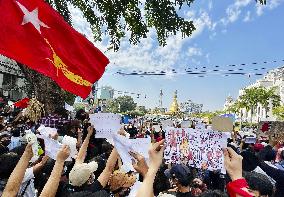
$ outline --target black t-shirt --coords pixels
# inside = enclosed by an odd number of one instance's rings
[[[98,180],[95,180],[94,183],[90,184],[92,185],[87,185],[79,187],[77,187],[69,185],[69,189],[68,189],[70,193],[79,192],[85,191],[94,193],[95,192],[102,190],[103,190],[103,186],[101,184]]]
[[[193,197],[191,193],[191,192],[182,193],[180,192],[169,192],[169,191],[165,193],[170,194],[177,196],[175,197]]]
[[[97,180],[95,180],[94,183],[93,183],[90,185],[89,185],[82,187],[82,191],[89,191],[94,193],[95,192],[99,191],[103,189],[103,187],[99,181]]]
[[[192,197],[192,196],[191,192],[181,193],[182,192],[177,192],[176,195],[176,197]]]

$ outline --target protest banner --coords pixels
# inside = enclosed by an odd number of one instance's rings
[[[164,157],[167,163],[172,163],[177,164],[179,163],[188,164],[193,167],[200,168],[205,164],[208,166],[208,170],[220,170],[225,173],[224,165],[223,148],[226,147],[227,141],[228,133],[209,130],[205,129],[201,131],[196,129],[170,128],[166,129],[166,140],[165,142],[166,146],[164,154]]]
[[[213,117],[212,122],[212,130],[217,131],[228,132],[232,132],[233,130],[233,122],[230,118],[226,117],[222,117],[216,116],[217,117]]]
[[[95,139],[96,138],[112,138],[112,134],[116,133],[120,130],[121,126],[120,121],[121,123],[121,116],[117,114],[107,113],[98,113],[94,114],[90,114],[90,121],[91,123],[94,127],[96,131]]]

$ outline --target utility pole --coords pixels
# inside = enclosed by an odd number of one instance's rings
[[[163,93],[162,89],[160,89],[160,93],[159,106],[160,110],[162,110],[163,106],[163,100],[162,102],[163,97]]]

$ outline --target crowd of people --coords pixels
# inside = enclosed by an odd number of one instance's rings
[[[163,157],[165,132],[162,127],[156,132],[151,125],[147,127],[142,125],[137,129],[134,124],[126,125],[118,134],[134,138],[152,137],[152,145],[149,150],[149,163],[143,156],[134,152],[130,153],[133,158],[133,167],[135,171],[126,172],[121,169],[122,162],[116,149],[106,139],[97,139],[93,136],[97,133],[88,120],[88,113],[83,110],[79,110],[74,118],[70,118],[70,115],[61,109],[54,114],[44,117],[37,123],[32,122],[23,115],[21,109],[9,106],[5,103],[0,104],[0,196],[6,197],[21,196],[27,197],[42,196],[82,197],[93,196],[110,196],[121,197],[126,196],[149,197],[153,196],[204,197],[223,197],[227,196],[234,197],[284,197],[284,155],[283,142],[278,141],[270,145],[268,141],[258,141],[254,143],[246,143],[243,137],[237,137],[236,132],[228,142],[228,146],[224,150],[224,163],[227,173],[223,174],[219,171],[208,171],[206,163],[199,169],[183,164],[165,164]],[[27,143],[24,132],[28,129],[37,134],[40,125],[56,128],[58,132],[50,138],[60,141],[64,135],[76,138],[78,153],[75,160],[65,161],[70,154],[70,148],[64,144],[57,154],[56,161],[44,154],[45,146],[43,139],[38,139],[41,155],[37,161],[30,162],[33,156],[32,145]]]

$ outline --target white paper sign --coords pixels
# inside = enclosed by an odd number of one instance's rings
[[[36,130],[38,130],[40,134],[46,137],[49,137],[50,135],[53,136],[57,134],[57,130],[56,128],[46,127],[43,125],[42,125]]]
[[[246,137],[245,139],[245,143],[251,144],[255,144],[257,140],[256,137]]]
[[[67,160],[67,161],[71,161],[72,159],[70,158],[72,158],[76,159],[75,158],[78,153],[76,146],[77,142],[77,139],[66,135],[63,137],[62,144],[64,145],[68,145],[70,149],[70,154]]]
[[[133,150],[141,155],[148,160],[149,156],[148,152],[151,145],[151,138],[138,138],[136,139],[129,139],[131,143],[132,147],[131,146],[132,150]]]
[[[117,133],[120,130],[121,126],[120,121],[121,123],[121,116],[117,114],[107,113],[98,113],[94,114],[90,114],[90,121],[96,130],[96,133],[95,138],[112,138],[112,135]]]
[[[163,120],[165,121],[161,121],[161,123],[164,130],[166,127],[173,127],[173,123],[174,124],[172,120]]]
[[[191,126],[192,122],[190,121],[182,121],[181,124],[181,128],[189,128]]]
[[[70,112],[74,111],[75,110],[74,107],[66,103],[65,104],[65,109]]]
[[[72,157],[73,158],[75,159],[78,152],[77,151],[76,147],[77,139],[72,137],[68,136],[65,135],[62,141],[62,144],[58,142],[58,141],[48,137],[41,135],[41,138],[44,139],[45,147],[45,155],[46,155],[55,160],[56,160],[57,154],[60,150],[62,148],[63,144],[68,145],[70,149],[70,154],[66,161],[72,161]]]
[[[128,153],[131,152],[136,152],[142,155],[146,160],[150,158],[149,157],[148,151],[151,145],[151,138],[145,138],[129,139],[123,136],[119,135],[114,135],[113,137],[114,145],[120,156],[122,160],[124,169],[126,171],[134,171],[134,169],[132,165],[132,156]]]
[[[131,145],[129,142],[129,138],[128,140],[126,137],[119,135],[114,135],[113,137],[114,145],[122,160],[124,168],[124,170],[128,172],[129,171],[135,171],[132,165],[132,158],[129,153],[132,150]]]

